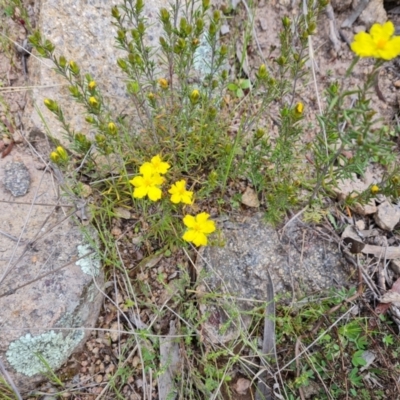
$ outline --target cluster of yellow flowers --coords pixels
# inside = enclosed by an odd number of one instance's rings
[[[150,200],[155,202],[161,199],[162,195],[161,185],[166,181],[164,176],[170,168],[170,164],[162,160],[159,154],[152,158],[150,162],[146,162],[141,165],[139,170],[140,174],[129,181],[134,186],[133,197],[141,199],[147,196]],[[190,242],[197,246],[204,246],[208,244],[207,235],[215,231],[216,227],[214,221],[209,220],[210,214],[203,212],[195,216],[185,215],[183,219],[184,225],[188,228],[182,237],[185,241]],[[193,204],[193,192],[186,190],[186,180],[181,180],[173,183],[168,192],[171,196],[170,201],[175,204],[183,203],[189,205]]]

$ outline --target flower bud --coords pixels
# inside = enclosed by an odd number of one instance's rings
[[[54,53],[53,52],[55,48],[55,47],[52,43],[52,42],[47,39],[46,38],[44,45],[45,50],[50,53]]]
[[[50,158],[52,162],[57,163],[60,161],[60,157],[58,153],[55,151],[54,151],[50,153]]]
[[[198,18],[195,22],[195,34],[196,36],[200,36],[203,31],[204,27],[204,20],[200,18]]]
[[[205,11],[209,9],[210,5],[210,0],[203,0],[202,3],[203,11]]]
[[[68,159],[68,155],[66,151],[62,146],[58,146],[56,149],[57,152],[59,156],[62,161],[67,161]]]
[[[136,0],[135,10],[137,14],[141,14],[140,13],[142,10],[144,6],[144,4],[143,0]]]
[[[288,16],[284,16],[282,19],[282,23],[285,28],[286,28],[290,27],[291,23],[291,21],[289,17]]]
[[[125,71],[126,71],[128,67],[127,68],[127,64],[126,61],[120,58],[118,60],[117,58],[117,63],[120,68]]]
[[[285,58],[282,54],[281,56],[277,58],[276,62],[279,64],[277,65],[284,66],[287,62],[286,56]]]
[[[210,24],[209,28],[209,32],[210,36],[215,36],[217,32],[217,25],[212,21]]]
[[[302,116],[304,111],[304,104],[302,102],[298,102],[295,107],[294,110],[294,116],[298,118]]]
[[[165,50],[169,49],[168,48],[168,45],[164,37],[160,36],[159,40],[161,47]]]
[[[225,45],[221,45],[220,50],[220,55],[222,56],[226,56],[226,55],[228,52],[228,47]]]
[[[95,89],[97,85],[95,81],[93,81],[93,80],[88,83],[88,88],[90,91],[94,91],[94,89]]]
[[[160,11],[160,17],[161,21],[165,24],[168,23],[170,19],[170,15],[167,9],[163,8],[161,8]]]
[[[193,105],[197,103],[198,103],[198,102],[200,98],[200,94],[198,90],[196,88],[195,91],[194,89],[190,95],[190,100]]]
[[[375,185],[371,186],[370,190],[371,194],[375,195],[376,194],[380,191],[380,190],[379,186]]]
[[[70,61],[69,64],[69,68],[71,72],[75,75],[78,75],[80,71],[79,67],[78,66],[75,61]]]
[[[263,65],[260,65],[257,75],[258,78],[261,79],[266,79],[268,76],[268,72],[265,64],[261,64]]]
[[[79,98],[80,96],[79,88],[76,86],[69,86],[68,88],[72,96],[76,98]]]
[[[213,19],[216,24],[220,21],[221,15],[221,14],[219,10],[215,10],[213,13]]]
[[[124,41],[126,38],[126,31],[122,29],[119,29],[117,32],[117,36],[119,40]]]
[[[169,85],[167,80],[164,78],[160,78],[159,80],[158,78],[158,83],[162,89],[166,90],[167,89]]]
[[[111,10],[113,18],[114,18],[118,20],[120,19],[120,14],[117,6],[113,6]]]
[[[139,91],[140,90],[139,83],[136,81],[132,81],[127,84],[127,91],[131,94],[136,95]]]
[[[117,129],[116,125],[112,122],[109,122],[108,126],[108,130],[111,135],[115,135],[117,133]]]
[[[93,124],[95,122],[95,118],[93,116],[89,115],[85,117],[86,122],[87,122],[91,124]]]
[[[78,142],[82,144],[86,143],[87,141],[87,139],[85,135],[81,133],[77,133],[74,135],[74,139]]]
[[[105,144],[106,138],[104,135],[101,134],[96,134],[95,137],[96,143],[99,145],[103,144],[104,142]]]
[[[90,106],[95,107],[93,108],[97,108],[99,105],[99,103],[97,99],[93,96],[91,96],[88,101]]]
[[[261,128],[258,128],[255,133],[255,137],[257,140],[262,138],[265,134],[265,130]]]
[[[59,112],[59,107],[56,101],[49,99],[45,99],[44,102],[45,106],[51,111],[56,113]]]
[[[59,58],[59,62],[58,60],[60,67],[64,69],[66,67],[67,63],[67,61],[65,57],[64,56],[60,56]]]
[[[141,35],[139,36],[143,36],[145,32],[146,29],[144,24],[143,22],[139,22],[137,29],[139,34]]]

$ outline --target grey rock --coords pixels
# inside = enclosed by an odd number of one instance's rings
[[[200,291],[224,294],[217,297],[213,307],[205,306],[200,303],[201,312],[208,317],[203,327],[210,340],[217,342],[225,342],[236,338],[242,329],[246,329],[251,321],[249,316],[237,314],[236,310],[248,311],[261,301],[266,301],[268,297],[268,272],[273,282],[275,295],[284,295],[300,297],[308,293],[346,285],[347,276],[342,257],[337,245],[323,240],[316,232],[299,223],[293,223],[287,227],[281,241],[275,229],[265,224],[261,214],[241,221],[227,220],[218,226],[222,229],[225,247],[208,247],[202,250],[198,263],[200,274],[204,279],[200,287]]]
[[[25,165],[21,162],[8,162],[5,167],[5,177],[4,182],[6,189],[10,191],[14,197],[18,197],[23,196],[27,193],[30,185],[30,175],[28,170]]]
[[[373,24],[378,23],[382,24],[387,21],[387,14],[385,9],[383,0],[370,0],[366,8],[361,14],[358,19],[359,23],[365,25],[369,29]],[[356,4],[356,1],[352,2]]]
[[[377,211],[374,215],[374,219],[377,225],[382,229],[388,231],[392,231],[397,224],[399,223],[400,219],[400,209],[387,201],[385,201],[379,205]]]
[[[79,350],[90,333],[90,328],[95,325],[102,302],[102,295],[98,288],[103,286],[104,277],[98,259],[94,253],[85,257],[95,245],[96,232],[87,229],[85,234],[69,214],[73,214],[74,206],[68,206],[68,199],[64,196],[60,199],[54,178],[48,170],[40,171],[35,168],[36,159],[27,151],[20,146],[15,146],[12,153],[13,160],[11,164],[24,165],[30,176],[31,187],[21,202],[12,197],[5,187],[0,186],[0,199],[2,203],[2,218],[0,234],[0,327],[1,334],[0,354],[19,391],[32,390],[38,382],[45,378],[40,372],[45,369],[39,355],[55,370],[61,366],[73,352]],[[7,159],[0,159],[0,181],[5,179]],[[24,160],[23,164],[16,160]]]
[[[221,27],[220,31],[221,35],[225,35],[225,34],[229,33],[230,30],[229,25],[225,24],[224,23]]]
[[[266,18],[262,17],[260,17],[259,20],[259,25],[261,30],[263,31],[267,31],[268,27],[268,22]]]

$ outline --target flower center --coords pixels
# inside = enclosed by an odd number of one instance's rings
[[[196,223],[193,227],[192,229],[197,232],[200,233],[201,233],[201,228],[200,224],[198,224]]]
[[[149,187],[153,186],[153,182],[151,178],[145,178],[144,182],[144,186],[147,187]]]
[[[376,47],[381,50],[385,48],[387,41],[386,39],[381,38],[377,40]]]

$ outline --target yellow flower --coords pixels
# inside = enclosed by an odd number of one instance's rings
[[[215,231],[216,227],[214,221],[209,220],[210,215],[204,212],[195,216],[187,215],[183,218],[183,222],[185,226],[189,228],[182,237],[184,241],[191,242],[197,246],[207,246],[207,235]]]
[[[157,80],[159,81],[158,82],[161,88],[163,89],[167,89],[169,85],[167,80],[165,78],[161,78]]]
[[[89,90],[92,91],[96,88],[97,85],[95,81],[93,81],[93,80],[89,82],[88,85]]]
[[[360,32],[354,36],[354,40],[351,44],[352,51],[357,55],[361,57],[372,57],[386,60],[390,60],[400,55],[400,36],[394,36],[395,30],[393,23],[389,21],[383,24],[375,24],[370,28],[370,33]]]
[[[142,176],[138,176],[132,179],[130,182],[135,188],[134,190],[133,197],[141,199],[147,196],[153,201],[157,201],[161,199],[162,193],[161,189],[158,187],[164,182],[164,178],[158,174],[154,174],[150,171],[146,171]]]
[[[191,191],[187,191],[186,188],[186,182],[185,180],[181,180],[173,184],[171,188],[170,188],[168,192],[172,195],[170,199],[172,203],[177,204],[181,202],[185,204],[192,204],[193,202],[192,198],[193,196],[193,192]]]
[[[97,99],[93,96],[89,97],[89,104],[93,107],[98,107],[99,103]]]
[[[379,186],[375,185],[371,186],[370,190],[373,195],[378,193],[380,191]]]
[[[158,174],[162,175],[166,174],[171,165],[166,162],[163,162],[160,156],[161,155],[157,155],[152,158],[150,162],[145,162],[140,168],[140,173],[144,175],[143,169],[146,170],[150,168],[154,174]]]

